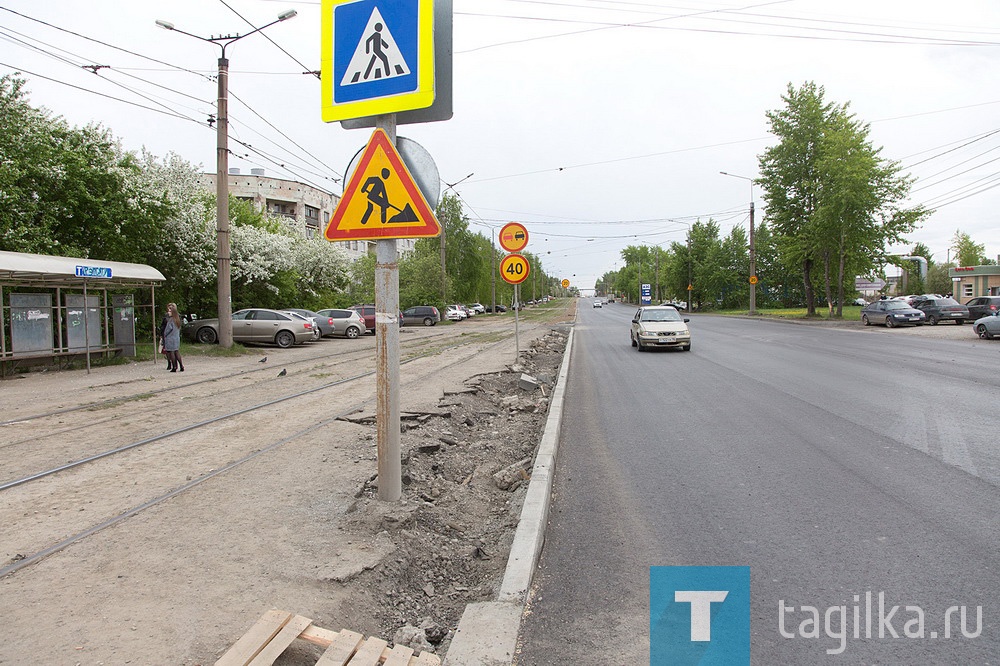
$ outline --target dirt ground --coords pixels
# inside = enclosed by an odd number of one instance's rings
[[[0,569],[80,531],[81,527],[125,513],[190,481],[205,481],[0,579],[0,664],[211,664],[268,609],[277,608],[313,618],[315,625],[334,630],[345,628],[443,654],[466,604],[495,598],[521,507],[529,462],[539,441],[575,305],[569,298],[544,316],[520,322],[520,355],[515,359],[513,338],[496,345],[497,331],[511,328],[510,318],[491,318],[447,327],[456,336],[484,332],[482,343],[438,350],[401,367],[403,498],[398,504],[377,501],[374,379],[345,391],[324,391],[175,437],[163,443],[0,493]],[[203,419],[217,412],[260,403],[296,382],[308,385],[349,373],[332,361],[290,365],[305,349],[278,350],[256,349],[250,357],[189,359],[185,373],[167,374],[162,361],[65,372],[34,372],[0,382],[0,483],[23,476],[81,456],[84,440],[97,451]],[[152,395],[60,418],[57,426],[16,420],[102,399],[135,396],[140,390]],[[271,449],[222,474],[215,471],[313,422],[316,430]],[[321,650],[301,641],[276,663],[313,665]],[[238,387],[224,390],[197,381],[232,372],[246,367]],[[522,372],[540,379],[541,386],[528,391],[517,384]],[[316,345],[375,345],[371,339],[320,341]],[[442,332],[446,327],[400,333],[403,340]],[[39,427],[53,428],[51,436],[32,434]],[[157,389],[192,384],[160,394]],[[286,364],[288,376],[275,375]]]

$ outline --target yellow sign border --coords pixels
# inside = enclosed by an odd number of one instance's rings
[[[399,94],[338,104],[333,101],[334,75],[333,71],[334,13],[335,6],[360,1],[356,0],[321,0],[321,109],[323,122],[332,122],[431,107],[435,98],[434,19],[433,0],[418,0],[417,90]]]

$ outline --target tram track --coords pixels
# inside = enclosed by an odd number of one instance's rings
[[[374,403],[374,396],[325,413],[323,418],[266,443],[248,441],[241,449],[233,445],[233,438],[216,430],[220,423],[248,419],[247,427],[253,429],[254,418],[276,406],[340,387],[343,394],[351,395],[351,385],[374,375],[371,370],[281,396],[105,450],[78,460],[59,465],[0,484],[0,496],[21,493],[22,502],[37,504],[58,493],[59,488],[72,490],[74,507],[55,507],[48,512],[57,516],[50,528],[34,525],[12,561],[0,569],[0,578],[10,575],[107,528],[215,478],[286,444],[321,431],[348,414]],[[494,332],[412,354],[400,363],[406,365],[444,353],[459,351],[455,358],[442,365],[434,364],[418,369],[405,378],[402,389],[412,388],[432,373],[468,362],[484,351],[509,341],[511,334]],[[169,479],[163,478],[156,487],[141,489],[142,497],[121,483],[123,477],[127,479],[126,464],[113,461],[138,454],[151,443],[176,440],[179,450],[155,459],[132,460],[131,464],[160,464],[167,468],[163,475],[174,475]],[[79,518],[70,517],[69,508],[92,505],[100,516],[81,528]],[[209,457],[204,446],[206,441],[222,449],[216,458]],[[98,466],[100,461],[106,466],[99,472],[79,475],[83,468]],[[208,467],[207,471],[192,473],[198,466]],[[239,430],[230,423],[229,433]],[[178,483],[177,476],[184,477],[184,483]],[[45,489],[31,491],[36,485]],[[103,495],[115,495],[109,501]],[[316,361],[313,357],[299,362]],[[244,375],[233,372],[230,377]],[[197,458],[197,464],[188,464]]]

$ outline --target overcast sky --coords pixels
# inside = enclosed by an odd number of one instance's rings
[[[757,177],[758,155],[771,144],[765,113],[780,108],[787,85],[813,81],[825,88],[828,102],[847,103],[859,119],[871,124],[873,144],[918,179],[911,200],[937,210],[909,239],[925,243],[942,263],[957,229],[969,234],[995,258],[1000,252],[1000,119],[1000,93],[995,86],[1000,63],[1000,4],[993,0],[795,0],[728,2],[693,0],[454,0],[454,116],[450,121],[399,126],[399,134],[420,143],[433,156],[443,181],[455,185],[475,229],[487,236],[508,221],[523,222],[531,235],[527,250],[542,256],[547,272],[588,290],[604,272],[621,266],[620,249],[629,244],[682,242],[689,223],[714,218],[726,234],[733,225],[747,226],[751,193],[758,204],[757,221],[766,216],[758,187],[718,172]],[[215,131],[206,124],[216,98],[217,46],[154,26],[162,18],[195,35],[243,34],[293,8],[299,15],[229,46],[231,135],[253,149],[230,143],[230,166],[303,181],[340,194],[349,159],[367,142],[370,130],[348,130],[320,119],[320,80],[302,72],[320,69],[320,5],[318,0],[131,0],[0,0],[0,73],[24,72],[32,104],[46,107],[75,125],[102,122],[131,150],[144,148],[161,157],[172,151],[208,171],[215,172]],[[107,66],[92,73],[85,65]]]

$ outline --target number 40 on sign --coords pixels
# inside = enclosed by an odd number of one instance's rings
[[[520,284],[528,277],[530,270],[530,266],[528,260],[520,254],[509,254],[500,262],[500,272],[503,279],[510,284]]]

